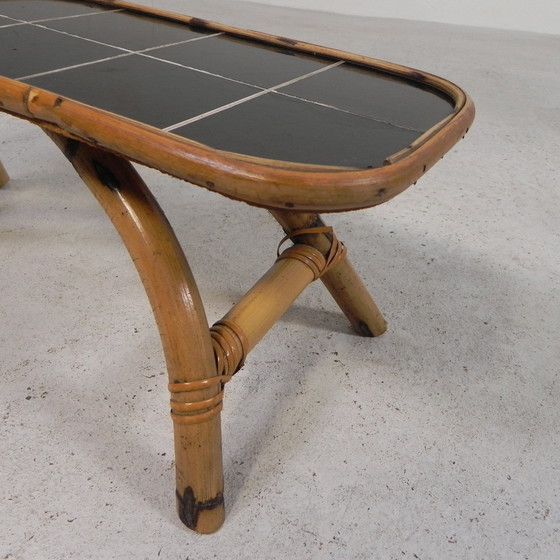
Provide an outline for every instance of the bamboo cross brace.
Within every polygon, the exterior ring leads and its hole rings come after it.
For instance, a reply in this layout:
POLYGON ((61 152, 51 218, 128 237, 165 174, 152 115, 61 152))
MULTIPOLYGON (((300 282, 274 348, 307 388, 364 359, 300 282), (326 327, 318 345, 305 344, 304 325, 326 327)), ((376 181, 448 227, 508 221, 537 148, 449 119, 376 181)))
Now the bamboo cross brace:
POLYGON ((323 275, 343 257, 345 251, 340 251, 329 263, 320 251, 308 245, 296 244, 282 252, 269 270, 226 315, 211 328, 211 333, 217 358, 218 373, 231 376, 242 366, 246 356, 277 321, 310 283, 323 275))

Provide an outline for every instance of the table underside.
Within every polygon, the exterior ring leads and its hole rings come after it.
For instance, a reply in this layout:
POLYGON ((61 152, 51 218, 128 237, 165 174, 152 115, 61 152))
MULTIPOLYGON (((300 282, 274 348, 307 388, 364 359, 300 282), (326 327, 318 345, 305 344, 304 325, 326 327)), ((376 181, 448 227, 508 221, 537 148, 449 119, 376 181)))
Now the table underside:
POLYGON ((0 74, 71 99, 105 110, 218 149, 256 157, 300 163, 362 168, 379 168, 388 157, 408 146, 427 131, 454 112, 454 103, 441 92, 344 61, 270 46, 215 31, 99 5, 55 0, 0 0, 0 74))

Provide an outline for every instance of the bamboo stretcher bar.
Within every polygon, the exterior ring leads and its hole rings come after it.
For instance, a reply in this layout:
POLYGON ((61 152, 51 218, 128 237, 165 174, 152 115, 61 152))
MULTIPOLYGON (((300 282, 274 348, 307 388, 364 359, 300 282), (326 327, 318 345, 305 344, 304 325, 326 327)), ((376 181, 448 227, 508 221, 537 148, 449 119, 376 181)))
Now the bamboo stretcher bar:
POLYGON ((286 311, 309 284, 323 275, 343 257, 342 255, 330 264, 317 249, 308 245, 295 245, 281 253, 277 260, 269 270, 225 316, 211 328, 218 360, 218 373, 233 375, 243 363, 246 356, 286 311))

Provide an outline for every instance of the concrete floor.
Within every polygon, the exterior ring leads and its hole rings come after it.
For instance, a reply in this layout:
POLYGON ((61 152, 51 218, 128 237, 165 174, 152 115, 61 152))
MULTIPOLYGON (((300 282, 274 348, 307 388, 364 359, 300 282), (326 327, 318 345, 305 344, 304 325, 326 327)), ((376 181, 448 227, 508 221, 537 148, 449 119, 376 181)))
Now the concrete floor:
MULTIPOLYGON (((389 332, 374 341, 354 336, 321 284, 313 285, 249 357, 246 366, 228 386, 223 417, 227 513, 226 525, 214 536, 198 536, 184 529, 175 515, 172 444, 164 363, 153 319, 133 266, 106 218, 62 156, 37 128, 4 115, 0 119, 0 155, 13 180, 0 192, 0 338, 1 355, 0 559, 363 559, 507 559, 552 560, 560 558, 560 257, 560 202, 558 176, 560 157, 560 36, 378 19, 349 17, 221 1, 209 3, 170 0, 160 6, 391 60, 443 75, 469 90, 477 105, 477 121, 468 136, 415 187, 380 208, 329 217, 390 323, 389 332)), ((281 232, 268 214, 147 170, 142 171, 174 225, 200 284, 210 322, 218 319, 271 263, 281 232)))

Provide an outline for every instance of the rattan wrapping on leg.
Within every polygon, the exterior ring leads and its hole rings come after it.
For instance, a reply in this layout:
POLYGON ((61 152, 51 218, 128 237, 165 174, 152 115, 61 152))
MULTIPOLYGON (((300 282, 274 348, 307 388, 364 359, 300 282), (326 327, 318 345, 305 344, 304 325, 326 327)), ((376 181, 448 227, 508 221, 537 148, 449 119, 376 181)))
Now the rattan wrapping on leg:
POLYGON ((210 330, 218 374, 217 376, 202 380, 179 383, 170 383, 168 387, 172 396, 171 403, 171 415, 174 422, 181 424, 194 424, 207 421, 223 409, 223 387, 243 365, 248 349, 248 343, 242 329, 233 322, 224 320, 216 323, 210 330), (176 395, 201 391, 219 384, 219 392, 213 397, 201 400, 177 401, 172 398, 176 395))
POLYGON ((338 264, 346 255, 346 248, 342 242, 340 242, 334 233, 333 228, 329 226, 320 226, 300 229, 293 231, 285 236, 278 245, 277 254, 277 259, 292 258, 299 260, 311 268, 314 273, 315 280, 320 278, 327 272, 338 264), (332 238, 331 246, 326 256, 325 256, 317 249, 308 245, 296 244, 280 254, 280 247, 288 240, 293 239, 301 235, 308 235, 310 234, 314 235, 327 234, 332 238))
POLYGON ((231 376, 237 372, 243 365, 247 354, 249 350, 249 344, 246 336, 242 328, 234 322, 226 320, 221 320, 214 324, 210 330, 214 352, 216 357, 217 373, 231 376))
POLYGON ((209 378, 195 381, 179 383, 169 383, 168 388, 172 396, 171 403, 171 414, 173 421, 179 424, 195 424, 207 421, 221 411, 223 406, 223 385, 231 379, 232 375, 219 375, 209 378), (173 396, 186 393, 191 393, 209 388, 219 384, 219 391, 215 396, 208 399, 183 402, 173 400, 173 396))

